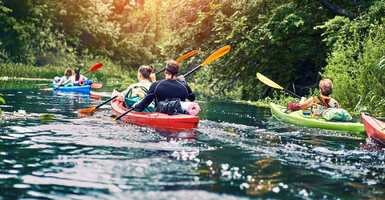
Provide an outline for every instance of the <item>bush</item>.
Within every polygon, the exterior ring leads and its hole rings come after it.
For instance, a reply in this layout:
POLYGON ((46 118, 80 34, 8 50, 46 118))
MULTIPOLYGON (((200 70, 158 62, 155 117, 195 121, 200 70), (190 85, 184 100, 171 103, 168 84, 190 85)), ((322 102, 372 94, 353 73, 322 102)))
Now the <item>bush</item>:
POLYGON ((352 30, 348 37, 338 40, 335 44, 331 54, 328 60, 328 64, 324 69, 324 75, 333 81, 335 88, 333 94, 336 99, 340 102, 341 106, 349 110, 353 110, 357 112, 369 112, 379 114, 385 114, 385 99, 384 101, 385 92, 385 24, 371 24, 364 27, 368 29, 367 34, 363 34, 362 29, 363 26, 359 26, 354 21, 344 25, 352 30))

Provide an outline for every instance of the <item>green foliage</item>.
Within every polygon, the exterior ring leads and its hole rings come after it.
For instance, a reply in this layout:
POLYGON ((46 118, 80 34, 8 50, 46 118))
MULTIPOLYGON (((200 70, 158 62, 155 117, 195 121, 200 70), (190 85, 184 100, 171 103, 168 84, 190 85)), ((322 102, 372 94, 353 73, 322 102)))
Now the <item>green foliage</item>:
POLYGON ((82 44, 81 48, 86 47, 92 54, 105 56, 117 63, 122 65, 127 69, 135 69, 142 64, 147 64, 159 61, 156 59, 161 59, 161 47, 167 38, 168 33, 165 19, 168 8, 169 1, 157 0, 151 1, 147 1, 143 8, 140 9, 130 4, 131 1, 104 1, 100 0, 92 1, 67 0, 69 1, 58 1, 59 9, 56 17, 62 22, 61 27, 75 44, 82 44))
MULTIPOLYGON (((83 71, 100 61, 105 65, 102 69, 88 75, 96 81, 127 84, 136 81, 135 73, 138 66, 142 64, 161 63, 156 65, 157 70, 162 67, 165 60, 174 59, 193 49, 200 49, 200 57, 194 65, 202 61, 214 51, 225 45, 231 45, 232 49, 228 54, 205 67, 188 79, 191 85, 201 96, 232 99, 256 100, 267 94, 271 96, 277 95, 276 101, 287 101, 286 96, 266 90, 266 86, 259 82, 255 76, 257 72, 261 72, 284 87, 304 96, 310 86, 318 85, 320 71, 325 70, 324 75, 333 79, 335 86, 335 96, 344 107, 357 110, 384 111, 383 88, 384 73, 383 32, 385 4, 382 0, 362 1, 336 0, 332 2, 340 7, 357 14, 357 18, 351 19, 336 16, 317 1, 303 0, 252 1, 244 0, 153 0, 139 6, 132 1, 118 0, 49 0, 14 0, 0 2, 0 63, 0 72, 2 76, 40 77, 50 78, 63 74, 65 68, 83 65, 83 71)), ((191 59, 183 62, 183 70, 189 70, 194 63, 191 59)))
POLYGON ((209 0, 201 0, 199 1, 183 1, 180 5, 185 9, 177 9, 175 13, 176 17, 172 19, 174 27, 174 42, 167 46, 170 52, 176 52, 180 49, 191 48, 201 48, 206 56, 211 50, 229 44, 233 47, 230 53, 211 65, 203 79, 201 74, 195 79, 196 84, 213 85, 210 89, 212 93, 244 99, 259 99, 264 89, 255 76, 258 71, 280 80, 283 86, 290 86, 294 83, 311 83, 321 67, 323 66, 326 53, 320 37, 321 31, 312 28, 327 18, 326 13, 320 8, 318 3, 311 1, 297 1, 293 0, 279 1, 254 1, 238 0, 234 1, 226 0, 221 1, 209 0), (188 24, 183 26, 180 24, 188 24))
POLYGON ((340 18, 335 19, 324 26, 328 31, 326 41, 335 41, 332 50, 331 55, 328 59, 328 64, 325 68, 324 76, 332 79, 335 87, 334 96, 340 102, 341 106, 349 109, 353 109, 358 112, 364 111, 379 114, 379 113, 385 114, 385 69, 384 65, 385 45, 385 32, 384 17, 377 15, 380 10, 385 12, 385 3, 379 2, 371 7, 367 14, 356 20, 351 21, 340 18), (336 30, 331 31, 337 22, 341 27, 336 30))

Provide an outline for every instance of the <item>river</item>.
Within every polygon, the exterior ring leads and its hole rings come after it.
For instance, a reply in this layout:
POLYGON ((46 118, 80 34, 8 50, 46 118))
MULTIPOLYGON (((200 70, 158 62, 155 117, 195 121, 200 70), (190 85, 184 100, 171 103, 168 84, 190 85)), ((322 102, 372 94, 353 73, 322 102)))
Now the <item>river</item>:
POLYGON ((202 110, 199 114, 201 119, 197 129, 192 133, 183 133, 176 135, 164 134, 153 129, 112 121, 109 104, 104 106, 91 117, 78 117, 76 110, 97 105, 108 98, 94 99, 88 95, 74 94, 58 94, 52 91, 29 88, 0 90, 7 103, 1 106, 3 113, 3 119, 0 126, 0 199, 204 199, 253 199, 257 198, 284 199, 385 199, 385 193, 385 155, 383 150, 377 147, 371 148, 373 144, 369 139, 357 137, 348 133, 310 129, 283 124, 272 117, 269 109, 239 103, 198 100, 202 110))

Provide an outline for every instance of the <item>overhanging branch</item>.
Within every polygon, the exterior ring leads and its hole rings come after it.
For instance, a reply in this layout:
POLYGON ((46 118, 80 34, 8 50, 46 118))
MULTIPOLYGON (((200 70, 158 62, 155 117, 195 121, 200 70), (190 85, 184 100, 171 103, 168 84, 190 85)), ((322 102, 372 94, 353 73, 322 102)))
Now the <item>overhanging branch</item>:
POLYGON ((332 4, 327 0, 318 0, 318 2, 319 2, 325 7, 333 12, 338 15, 344 16, 349 18, 352 19, 356 16, 355 14, 349 11, 338 7, 332 4))

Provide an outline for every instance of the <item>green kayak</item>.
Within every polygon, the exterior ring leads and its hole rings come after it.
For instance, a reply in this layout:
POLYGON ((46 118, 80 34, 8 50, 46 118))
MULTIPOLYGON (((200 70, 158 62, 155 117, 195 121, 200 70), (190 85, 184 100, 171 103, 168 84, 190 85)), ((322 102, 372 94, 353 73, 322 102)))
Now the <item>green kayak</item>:
POLYGON ((278 119, 286 122, 307 127, 334 130, 350 132, 365 132, 365 129, 363 124, 359 123, 347 122, 343 122, 327 121, 321 118, 315 117, 307 117, 303 115, 302 110, 292 112, 288 113, 285 111, 287 111, 286 107, 281 106, 270 102, 270 106, 273 117, 274 116, 278 119))

